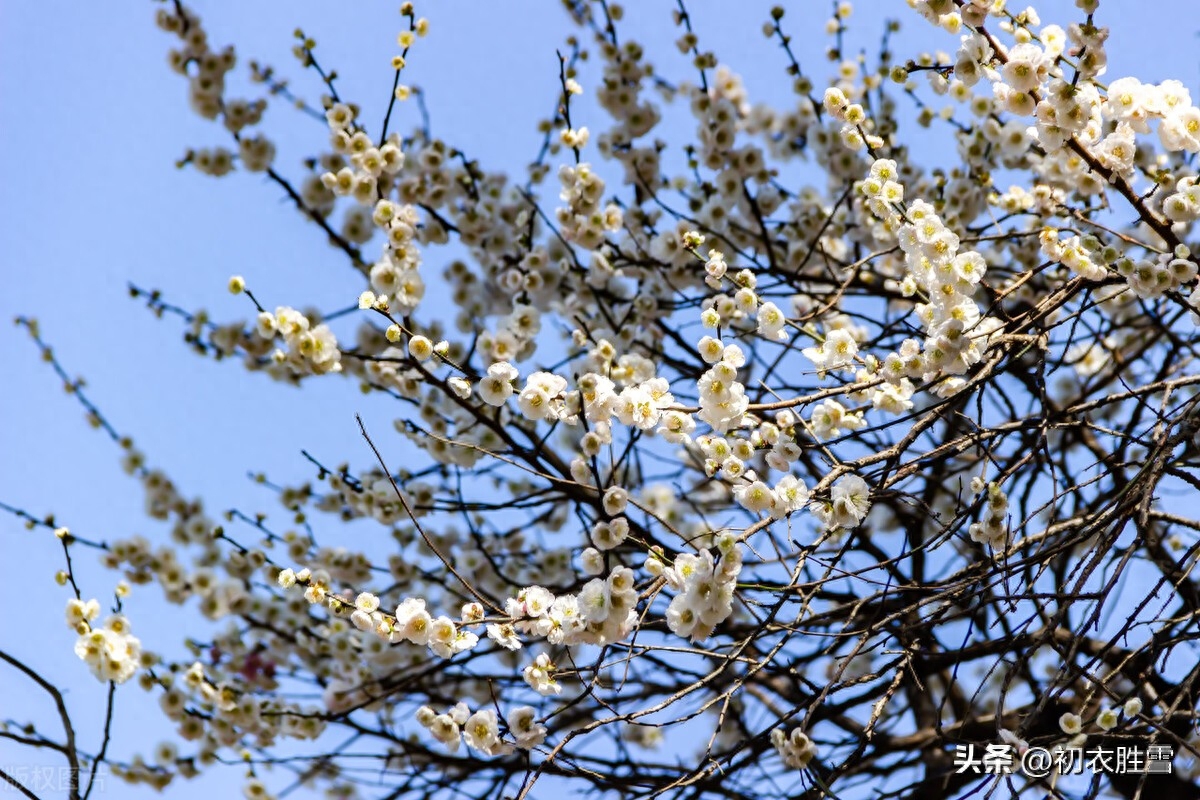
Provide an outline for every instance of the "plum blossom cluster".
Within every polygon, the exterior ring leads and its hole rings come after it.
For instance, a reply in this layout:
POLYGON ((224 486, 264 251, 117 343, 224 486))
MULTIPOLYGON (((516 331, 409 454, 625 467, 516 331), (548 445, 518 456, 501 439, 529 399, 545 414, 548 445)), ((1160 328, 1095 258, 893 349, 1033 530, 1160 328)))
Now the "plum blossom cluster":
MULTIPOLYGON (((1019 117, 1033 117, 1035 125, 1030 129, 1047 154, 1037 169, 1045 178, 1086 195, 1103 193, 1107 177, 1132 182, 1137 169, 1145 166, 1146 150, 1136 139, 1157 130, 1159 145, 1168 153, 1200 153, 1200 113, 1182 82, 1171 79, 1149 85, 1134 77, 1120 77, 1103 86, 1095 82, 1107 69, 1106 43, 1110 29, 1088 22, 1067 25, 1044 25, 1034 38, 1031 32, 1040 21, 1032 8, 1019 15, 1018 42, 1006 49, 977 29, 964 34, 954 64, 954 76, 967 90, 984 77, 991 83, 995 107, 1019 117), (1078 153, 1078 146, 1091 147, 1092 165, 1078 153), (1107 175, 1090 168, 1098 164, 1107 175)), ((925 17, 943 26, 960 15, 945 4, 922 1, 915 6, 925 17)), ((1177 193, 1166 200, 1163 211, 1171 221, 1188 221, 1187 202, 1177 193)), ((997 11, 982 4, 964 5, 959 23, 981 24, 986 15, 997 11)), ((997 143, 1011 142, 1018 147, 1023 136, 1013 127, 1010 135, 998 137, 997 143)), ((933 72, 931 79, 945 91, 945 79, 933 72)))
MULTIPOLYGON (((241 670, 226 678, 217 678, 209 673, 218 671, 214 666, 197 661, 158 679, 163 690, 158 704, 167 717, 178 724, 178 733, 186 741, 200 741, 202 752, 214 752, 221 747, 232 747, 249 735, 261 741, 273 741, 278 737, 306 740, 316 739, 325 729, 326 721, 319 716, 324 709, 274 698, 259 697, 253 692, 256 660, 250 657, 241 663, 241 670)), ((345 682, 332 681, 326 696, 336 696, 345 682)), ((223 645, 237 641, 235 635, 219 637, 223 645)), ((265 665, 259 660, 256 667, 260 669, 265 665)), ((228 651, 236 653, 236 648, 231 646, 228 651)))
POLYGON ((77 656, 86 663, 95 677, 102 682, 123 683, 135 675, 142 663, 141 643, 130 631, 128 620, 123 615, 117 614, 109 616, 101 627, 95 627, 91 624, 100 614, 100 605, 95 599, 84 601, 72 598, 66 606, 66 623, 79 635, 74 648, 77 656))
POLYGON ((1200 152, 1200 110, 1192 103, 1190 93, 1181 81, 1171 79, 1155 84, 1145 84, 1133 77, 1122 77, 1109 83, 1103 109, 1105 118, 1114 122, 1118 129, 1140 134, 1151 133, 1153 123, 1157 123, 1157 130, 1161 146, 1168 151, 1195 153, 1200 152))
MULTIPOLYGON (((720 358, 699 378, 698 385, 700 408, 696 416, 716 433, 721 434, 740 426, 749 404, 744 385, 738 379, 738 369, 745 364, 745 354, 739 346, 733 344, 720 347, 720 358)), ((721 344, 714 339, 712 344, 703 339, 700 344, 702 354, 721 344)))
MULTIPOLYGON (((1144 708, 1143 700, 1135 696, 1128 699, 1120 707, 1104 707, 1099 710, 1093 721, 1097 728, 1103 732, 1112 731, 1124 723, 1136 720, 1144 708)), ((1082 733, 1085 726, 1084 718, 1079 714, 1072 712, 1065 712, 1059 718, 1058 722, 1060 731, 1073 737, 1087 737, 1082 733)))
POLYGON ((225 97, 227 75, 237 64, 236 52, 231 45, 219 51, 212 49, 198 17, 188 9, 182 7, 176 14, 160 8, 156 14, 156 22, 160 29, 178 36, 181 47, 169 51, 168 62, 172 70, 188 78, 188 97, 192 110, 205 119, 221 121, 228 132, 237 135, 237 154, 224 147, 190 149, 179 165, 190 163, 204 174, 220 177, 234 170, 236 160, 249 172, 263 172, 270 168, 275 158, 275 144, 264 135, 245 130, 260 123, 266 107, 265 99, 249 100, 225 97))
MULTIPOLYGON (((381 610, 379 597, 368 592, 361 592, 351 603, 330 590, 331 577, 327 571, 304 568, 298 572, 288 569, 280 570, 278 577, 279 585, 286 589, 296 586, 304 587, 304 597, 310 604, 325 604, 334 614, 347 614, 354 627, 361 631, 372 632, 388 643, 407 642, 427 648, 439 658, 448 659, 459 653, 472 649, 478 642, 478 637, 446 615, 434 617, 426 609, 425 600, 420 598, 405 598, 390 615, 381 610)), ((463 621, 482 619, 482 609, 476 604, 467 604, 463 610, 463 621)))
POLYGON ((384 234, 383 252, 379 260, 369 267, 368 273, 371 289, 379 295, 370 305, 385 310, 392 309, 405 314, 413 312, 425 295, 425 282, 420 272, 421 258, 417 240, 420 219, 412 203, 393 201, 389 196, 399 181, 406 162, 399 135, 394 133, 381 142, 372 139, 357 121, 358 108, 344 103, 332 103, 324 115, 330 130, 331 153, 324 163, 327 168, 320 176, 320 185, 334 198, 352 198, 357 204, 347 215, 343 233, 351 242, 366 243, 377 229, 384 234))
POLYGON ((820 347, 804 348, 802 352, 817 368, 818 374, 823 375, 827 372, 841 370, 854 371, 856 365, 855 361, 858 354, 858 343, 851 332, 844 328, 838 327, 830 330, 823 336, 820 347))
MULTIPOLYGON (((515 597, 508 597, 503 608, 513 622, 506 624, 488 624, 487 631, 488 637, 510 650, 520 649, 521 645, 517 632, 544 640, 553 645, 574 644, 588 640, 584 631, 585 623, 578 597, 572 594, 555 595, 543 587, 534 585, 522 588, 515 597)), ((553 668, 542 655, 534 662, 538 665, 545 665, 545 679, 548 680, 553 668)), ((528 682, 530 674, 527 667, 526 678, 528 682)), ((544 685, 539 677, 538 685, 544 685)))
POLYGON ((420 272, 420 253, 414 241, 418 220, 415 210, 409 205, 398 205, 386 199, 376 202, 372 216, 374 223, 385 232, 386 238, 383 256, 371 266, 369 273, 370 284, 374 291, 386 296, 388 305, 403 313, 409 313, 416 308, 425 295, 425 282, 420 272))
MULTIPOLYGON (((621 229, 623 216, 619 207, 611 203, 602 207, 601 203, 606 184, 588 163, 580 163, 573 166, 562 166, 558 175, 562 188, 559 198, 568 205, 556 209, 556 217, 565 238, 585 249, 594 249, 604 242, 606 233, 621 229)), ((576 146, 582 146, 586 138, 582 142, 576 141, 576 146)))
MULTIPOLYGON (((904 256, 906 274, 900 288, 907 295, 918 294, 926 302, 916 303, 915 312, 924 325, 926 336, 922 346, 914 340, 905 342, 899 352, 887 355, 882 372, 889 381, 898 383, 905 378, 921 379, 928 382, 943 376, 960 376, 982 359, 990 335, 1001 329, 1001 323, 989 316, 983 316, 973 296, 987 269, 987 263, 977 251, 959 252, 960 237, 945 226, 932 205, 919 199, 902 206, 903 188, 895 181, 898 175, 896 162, 878 158, 872 165, 868 177, 859 185, 872 210, 895 235, 904 256)), ((961 378, 952 378, 942 383, 946 390, 961 385, 961 378)))
POLYGON ((791 474, 786 474, 779 478, 774 487, 770 487, 760 478, 754 470, 745 470, 737 456, 731 456, 726 459, 723 471, 727 477, 734 478, 735 467, 742 480, 734 485, 732 492, 733 497, 739 506, 755 514, 768 513, 772 519, 780 519, 804 508, 808 503, 810 497, 808 488, 803 481, 791 474))
POLYGON ((1188 247, 1182 244, 1176 246, 1172 252, 1149 257, 1135 258, 1125 254, 1112 245, 1105 245, 1094 235, 1061 237, 1058 229, 1046 228, 1040 234, 1041 250, 1046 257, 1067 267, 1088 280, 1101 281, 1110 275, 1110 269, 1124 278, 1128 287, 1138 298, 1153 300, 1170 291, 1178 291, 1181 287, 1193 283, 1197 275, 1197 266, 1188 247))
POLYGON ((293 308, 281 306, 273 314, 266 311, 260 312, 256 320, 256 333, 262 339, 269 342, 280 336, 287 346, 287 350, 276 349, 271 356, 272 363, 278 371, 291 377, 313 374, 318 375, 342 371, 341 356, 336 337, 330 328, 324 323, 314 325, 307 315, 293 308))
POLYGON ((420 706, 415 715, 418 722, 452 753, 457 752, 463 740, 473 750, 488 756, 506 755, 516 748, 529 750, 541 744, 546 737, 546 727, 537 722, 535 709, 529 706, 517 706, 510 711, 505 720, 507 732, 512 738, 508 742, 503 738, 496 712, 491 709, 480 709, 472 713, 465 702, 460 702, 446 712, 438 714, 429 706, 420 706))
POLYGON ((1200 178, 1193 176, 1187 176, 1176 182, 1174 189, 1163 202, 1163 213, 1168 219, 1182 227, 1200 218, 1200 178))
POLYGON ((653 554, 647 561, 647 568, 654 574, 661 574, 669 587, 677 593, 667 608, 666 617, 670 630, 679 636, 701 641, 711 636, 716 626, 728 618, 733 610, 733 601, 737 578, 742 568, 741 546, 733 534, 725 531, 716 538, 716 556, 709 548, 701 549, 697 554, 679 553, 670 566, 666 566, 653 554))
POLYGON ((1145 299, 1155 299, 1170 291, 1177 291, 1182 287, 1193 283, 1197 275, 1198 267, 1186 245, 1181 244, 1171 253, 1160 254, 1152 259, 1146 258, 1135 259, 1128 256, 1118 259, 1114 266, 1117 273, 1124 277, 1129 287, 1137 297, 1145 299))
POLYGON ((972 481, 972 488, 979 492, 985 493, 984 513, 981 521, 971 524, 968 531, 971 540, 989 546, 996 551, 1003 551, 1008 544, 1009 532, 1009 506, 1008 497, 998 482, 989 482, 984 485, 983 479, 977 478, 972 481))
MULTIPOLYGON (((524 588, 504 603, 508 621, 485 623, 484 607, 478 602, 464 603, 459 621, 444 615, 433 617, 422 598, 406 597, 391 615, 381 609, 379 596, 361 591, 352 602, 331 590, 331 575, 326 569, 279 570, 277 580, 281 588, 303 587, 307 602, 326 606, 332 614, 348 618, 353 627, 391 644, 408 643, 424 647, 443 660, 474 648, 480 638, 468 628, 485 625, 488 638, 508 651, 522 648, 518 632, 543 639, 552 644, 603 644, 619 641, 629 635, 636 622, 637 595, 632 569, 616 566, 606 578, 595 578, 584 584, 578 595, 566 594, 556 596, 539 585, 524 588)), ((553 667, 542 655, 532 668, 544 674, 531 682, 540 691, 555 684, 552 680, 553 667)), ((620 518, 606 524, 610 528, 624 520, 620 518)))
POLYGON ((833 438, 862 428, 866 423, 861 412, 849 410, 838 401, 831 398, 823 401, 816 406, 811 413, 809 424, 813 435, 821 439, 833 438))
POLYGON ((527 377, 525 386, 518 395, 518 406, 525 418, 537 421, 555 421, 570 416, 571 412, 563 396, 568 384, 565 378, 550 372, 535 372, 527 377))
POLYGON ((632 632, 638 621, 637 609, 638 595, 635 585, 635 575, 629 567, 619 566, 612 569, 607 578, 594 578, 585 583, 577 598, 579 629, 570 639, 564 637, 564 642, 572 641, 595 644, 607 644, 623 640, 632 632))
POLYGON ((827 89, 824 94, 823 101, 824 108, 835 118, 840 120, 844 123, 839 132, 840 139, 848 149, 857 150, 865 147, 873 151, 884 146, 884 139, 877 134, 865 132, 871 122, 861 104, 850 102, 845 93, 840 87, 835 86, 827 89))

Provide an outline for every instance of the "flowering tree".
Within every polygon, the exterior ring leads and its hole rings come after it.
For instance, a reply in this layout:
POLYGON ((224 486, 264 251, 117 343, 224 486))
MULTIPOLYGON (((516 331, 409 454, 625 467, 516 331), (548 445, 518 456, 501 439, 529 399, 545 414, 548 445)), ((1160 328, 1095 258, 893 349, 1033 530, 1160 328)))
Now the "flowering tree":
MULTIPOLYGON (((842 52, 851 6, 833 6, 829 75, 798 59, 780 7, 763 24, 795 102, 765 107, 702 41, 683 2, 674 13, 691 74, 661 75, 623 25, 621 7, 601 0, 565 4, 580 33, 559 50, 559 89, 539 153, 520 176, 491 171, 426 122, 404 131, 397 121, 421 96, 404 82, 406 63, 437 43, 411 3, 404 3, 390 99, 344 97, 311 38, 297 30, 295 54, 316 85, 314 101, 270 66, 248 62, 257 97, 233 97, 225 78, 240 65, 234 49, 211 42, 199 16, 175 1, 156 10, 192 110, 224 128, 227 144, 187 151, 179 166, 238 182, 255 172, 347 260, 344 307, 304 311, 287 286, 228 281, 252 316, 222 323, 171 304, 161 291, 130 288, 155 314, 180 320, 196 353, 300 387, 327 380, 388 399, 395 434, 368 416, 338 465, 311 456, 312 481, 270 487, 295 523, 283 531, 262 514, 216 513, 173 481, 71 381, 33 319, 21 322, 144 487, 149 516, 170 524, 170 541, 96 539, 15 507, 3 508, 61 539, 75 652, 107 690, 109 714, 131 680, 152 696, 183 739, 155 761, 77 745, 64 695, 7 643, 0 660, 56 699, 66 738, 41 725, 0 730, 2 738, 59 752, 71 769, 70 797, 89 795, 98 767, 169 791, 216 759, 245 759, 247 798, 271 798, 302 784, 336 797, 533 797, 568 791, 606 796, 947 798, 989 787, 1032 796, 1194 797, 1200 586, 1190 574, 1200 548, 1196 265, 1187 241, 1200 214, 1200 112, 1181 82, 1106 76, 1107 30, 1096 0, 1077 0, 1075 19, 1052 25, 997 0, 910 0, 908 18, 954 54, 891 53, 892 21, 874 56, 842 52), (144 651, 121 599, 143 583, 204 615, 181 655, 144 651), (1173 771, 1020 769, 1021 756, 1038 749, 1158 747, 1177 753, 1173 771), (292 113, 308 127, 316 153, 302 165, 277 163, 269 129, 292 113), (111 616, 72 566, 92 549, 120 576, 111 616), (954 169, 925 170, 907 146, 930 128, 957 144, 954 169), (578 96, 592 92, 606 116, 580 120, 578 96)), ((0 776, 28 798, 39 795, 7 771, 0 776)))

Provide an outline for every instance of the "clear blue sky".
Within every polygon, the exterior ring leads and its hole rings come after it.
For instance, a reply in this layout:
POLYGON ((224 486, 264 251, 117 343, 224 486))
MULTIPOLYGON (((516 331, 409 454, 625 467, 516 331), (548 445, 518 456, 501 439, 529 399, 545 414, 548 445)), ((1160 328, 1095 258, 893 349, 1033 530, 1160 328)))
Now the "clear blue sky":
MULTIPOLYGON (((187 110, 185 81, 167 69, 165 54, 172 40, 153 26, 153 2, 83 3, 8 0, 0 5, 0 242, 0 365, 0 499, 40 514, 52 511, 81 536, 110 540, 139 532, 156 540, 165 530, 142 515, 141 489, 118 470, 116 447, 91 428, 22 332, 7 323, 16 314, 35 315, 68 369, 87 378, 93 399, 188 495, 204 497, 212 514, 231 508, 280 514, 273 498, 245 479, 247 470, 266 470, 277 482, 300 482, 312 474, 299 452, 304 447, 330 461, 367 461, 353 418, 357 410, 381 433, 391 420, 343 380, 314 381, 301 392, 192 355, 183 344, 177 323, 157 320, 127 296, 126 281, 163 290, 171 301, 188 308, 207 307, 219 321, 249 316, 246 302, 224 292, 228 275, 243 274, 265 304, 346 306, 363 288, 341 257, 260 178, 239 173, 218 181, 171 166, 187 147, 228 144, 224 131, 187 110)), ((521 170, 541 141, 533 124, 552 110, 557 88, 556 47, 574 30, 558 2, 425 2, 417 10, 431 19, 432 33, 413 50, 408 79, 425 89, 435 132, 493 169, 521 170)), ((363 103, 367 119, 377 119, 388 96, 399 3, 211 2, 196 3, 214 44, 237 44, 240 76, 250 57, 275 65, 305 97, 316 99, 321 89, 291 58, 292 32, 298 25, 317 38, 321 62, 340 71, 342 94, 363 103)), ((104 692, 71 651, 74 639, 61 617, 68 594, 52 582, 62 553, 47 532, 28 533, 15 518, 0 517, 0 562, 8 568, 7 599, 17 607, 0 621, 0 641, 65 689, 85 748, 96 748, 104 692)), ((1179 77, 1198 95, 1200 7, 1194 0, 1106 0, 1098 18, 1113 28, 1108 79, 1130 74, 1147 81, 1179 77)), ((783 55, 759 33, 771 3, 691 3, 700 40, 744 76, 753 101, 788 97, 783 55)), ((902 59, 921 49, 954 49, 956 41, 915 19, 899 0, 870 0, 856 4, 854 41, 874 52, 882 13, 900 14, 907 26, 894 49, 902 59)), ((673 47, 672 2, 637 2, 623 33, 642 42, 664 74, 692 79, 684 58, 673 47)), ((135 631, 149 649, 176 653, 188 613, 162 606, 158 588, 137 588, 129 608, 135 631)), ((116 756, 148 751, 168 729, 132 682, 118 692, 116 756)), ((278 101, 263 129, 280 142, 279 169, 299 175, 298 160, 323 146, 324 130, 278 101)), ((788 22, 808 73, 826 74, 821 33, 828 2, 790 3, 788 22)), ((0 667, 0 718, 43 718, 49 702, 0 667)), ((79 550, 77 565, 85 593, 107 603, 117 576, 99 569, 89 551, 79 550)), ((0 742, 0 765, 58 764, 51 758, 0 742)), ((176 786, 171 796, 197 797, 202 786, 230 788, 240 783, 236 767, 207 783, 176 786)), ((586 103, 574 118, 597 132, 605 121, 586 103)), ((1074 6, 1061 0, 1041 5, 1044 22, 1074 19, 1051 11, 1074 6)), ((401 130, 414 124, 415 105, 402 107, 401 130)), ((669 128, 661 133, 678 142, 692 131, 669 128)), ((596 73, 588 70, 580 80, 590 92, 596 73)), ((112 788, 134 799, 151 793, 112 788)))

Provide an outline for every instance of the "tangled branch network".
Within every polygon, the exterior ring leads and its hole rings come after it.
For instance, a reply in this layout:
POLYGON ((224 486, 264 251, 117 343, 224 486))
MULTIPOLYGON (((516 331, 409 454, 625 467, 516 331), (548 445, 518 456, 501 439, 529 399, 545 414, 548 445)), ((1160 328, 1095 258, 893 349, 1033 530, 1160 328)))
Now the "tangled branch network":
MULTIPOLYGON (((248 316, 223 322, 169 303, 163 290, 131 289, 156 314, 177 320, 195 353, 296 386, 335 381, 386 401, 394 431, 367 414, 339 465, 311 461, 311 481, 283 486, 259 476, 287 515, 219 513, 178 486, 70 381, 91 420, 113 438, 170 540, 99 540, 7 505, 33 528, 61 539, 75 651, 110 693, 129 680, 155 700, 182 737, 161 758, 80 748, 43 733, 76 769, 70 796, 83 797, 97 766, 168 791, 216 762, 241 760, 250 799, 310 791, 329 798, 540 797, 702 798, 1197 797, 1200 480, 1197 262, 1189 241, 1200 213, 1200 112, 1183 83, 1106 75, 1109 29, 1097 0, 1079 0, 1062 26, 998 0, 911 0, 895 10, 948 53, 897 54, 899 21, 885 23, 877 53, 849 53, 852 6, 773 8, 761 27, 792 97, 771 108, 704 44, 704 28, 681 1, 673 13, 686 68, 677 76, 656 70, 617 3, 567 1, 577 32, 561 47, 540 150, 522 175, 492 171, 429 121, 421 91, 405 81, 438 33, 405 2, 389 98, 346 98, 312 38, 297 30, 294 53, 318 101, 266 64, 249 62, 254 97, 231 96, 237 51, 212 43, 198 15, 177 2, 156 9, 192 111, 223 129, 226 145, 188 150, 178 166, 250 186, 244 172, 266 181, 265 202, 282 197, 349 266, 334 311, 307 310, 289 287, 229 279, 248 316), (1175 756, 1170 772, 981 772, 955 766, 965 746, 1014 750, 1168 745, 1175 756), (121 602, 130 590, 197 607, 206 620, 175 655, 144 649, 121 602), (121 578, 113 616, 77 581, 70 557, 91 549, 121 578), (787 30, 826 22, 830 72, 807 72, 787 30), (285 168, 268 131, 291 115, 312 142, 313 157, 285 168), (952 143, 953 168, 924 169, 911 146, 936 132, 952 143)), ((67 375, 34 319, 21 320, 56 370, 67 375)), ((4 661, 37 677, 5 644, 4 661)))

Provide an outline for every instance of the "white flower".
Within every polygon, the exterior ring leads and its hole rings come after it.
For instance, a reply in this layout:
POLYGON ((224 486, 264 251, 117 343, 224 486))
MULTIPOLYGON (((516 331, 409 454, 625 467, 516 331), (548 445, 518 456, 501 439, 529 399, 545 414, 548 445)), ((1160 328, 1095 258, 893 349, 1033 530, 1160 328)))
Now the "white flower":
POLYGON ((786 735, 782 729, 775 729, 771 731, 770 740, 782 758, 786 766, 795 769, 804 769, 816 754, 817 750, 816 746, 798 726, 786 735))
POLYGON ((494 363, 488 368, 487 375, 477 383, 477 391, 485 403, 492 406, 502 406, 514 392, 513 381, 518 375, 517 371, 507 362, 502 361, 494 363))
POLYGON ((546 726, 537 723, 535 717, 536 713, 535 709, 529 706, 520 706, 511 710, 506 718, 507 724, 510 732, 515 738, 517 747, 523 749, 531 749, 543 743, 547 734, 546 726))
POLYGON ((453 706, 447 713, 457 725, 461 726, 465 724, 471 713, 469 708, 465 702, 461 701, 453 706))
POLYGON ((706 363, 713 364, 720 360, 723 354, 724 346, 720 339, 706 335, 700 339, 698 346, 698 350, 701 357, 706 363))
POLYGON ((777 501, 773 492, 766 484, 756 479, 749 484, 735 487, 734 492, 735 499, 744 508, 754 513, 758 513, 774 509, 777 501))
POLYGON ((468 746, 489 755, 497 755, 502 751, 497 718, 495 711, 488 709, 481 709, 470 716, 463 727, 464 738, 468 746))
POLYGON ((528 377, 525 387, 518 396, 518 405, 523 415, 530 420, 552 420, 558 416, 554 401, 566 387, 566 379, 548 372, 536 372, 528 377))
POLYGON ((807 504, 809 497, 809 490, 805 484, 793 475, 785 475, 776 484, 774 492, 777 502, 772 515, 781 517, 801 509, 807 504))
POLYGON ((85 601, 72 598, 68 601, 66 609, 66 621, 68 626, 73 629, 77 629, 81 623, 92 621, 98 617, 101 609, 97 600, 93 599, 85 601))
POLYGON ((434 653, 443 658, 450 658, 454 652, 454 646, 457 635, 457 629, 453 620, 446 616, 439 616, 430 623, 428 630, 428 645, 434 653))
POLYGON ((408 351, 411 357, 418 361, 424 361, 429 359, 433 355, 434 351, 432 342, 426 337, 421 335, 415 335, 409 338, 408 347, 408 351))
POLYGON ((537 656, 533 663, 526 667, 523 672, 525 682, 541 695, 556 695, 561 693, 563 687, 551 676, 555 666, 547 654, 543 653, 537 656))
POLYGON ((692 637, 699 622, 699 618, 695 608, 690 605, 688 597, 682 594, 673 599, 667 609, 666 618, 669 628, 672 632, 681 637, 692 637))
POLYGON ((705 264, 705 271, 710 284, 715 283, 719 284, 719 280, 726 274, 727 266, 723 255, 720 251, 710 250, 708 258, 705 264))
POLYGON ((852 365, 857 352, 857 343, 849 332, 845 330, 840 329, 830 332, 822 346, 821 352, 826 369, 836 369, 852 365))
POLYGON ((516 633, 514 627, 510 624, 503 625, 495 623, 491 623, 486 626, 487 636, 501 646, 509 650, 516 650, 521 649, 522 644, 516 633))
POLYGON ((653 427, 657 424, 661 411, 651 393, 643 386, 626 387, 618 397, 614 407, 614 412, 623 425, 636 427, 644 431, 653 427))
POLYGON ((533 420, 546 419, 550 418, 553 412, 550 406, 550 397, 544 389, 538 386, 529 385, 518 395, 518 405, 523 415, 528 419, 533 420))
POLYGON ((761 305, 757 314, 757 332, 767 338, 782 342, 788 338, 785 330, 786 318, 780 309, 772 302, 767 301, 761 305))
POLYGON ((861 522, 870 509, 869 487, 865 480, 854 474, 849 474, 840 478, 834 485, 831 491, 831 517, 832 527, 853 528, 861 522))
POLYGON ((1082 729, 1082 721, 1080 716, 1076 714, 1067 712, 1060 716, 1059 721, 1059 726, 1063 733, 1070 735, 1074 735, 1080 733, 1082 729))
POLYGON ((531 586, 521 590, 519 597, 524 604, 526 614, 531 617, 543 617, 547 615, 555 599, 552 592, 540 586, 531 586))
POLYGON ((722 355, 722 362, 726 365, 735 369, 739 368, 745 365, 746 361, 746 357, 744 352, 736 343, 725 346, 722 355))
POLYGON ((590 538, 594 546, 601 551, 610 550, 620 545, 628 535, 629 528, 628 521, 622 517, 609 521, 598 521, 592 528, 590 532, 590 538))
POLYGON ((482 605, 478 602, 472 601, 463 604, 460 611, 460 618, 464 624, 480 622, 484 617, 485 613, 482 605))
POLYGON ((598 549, 594 547, 588 547, 583 550, 580 556, 581 567, 584 573, 590 576, 595 576, 601 574, 604 570, 604 557, 602 552, 598 549))
POLYGON ((442 714, 433 718, 428 727, 435 739, 447 746, 447 750, 452 754, 458 750, 461 740, 461 729, 458 723, 448 714, 442 714))
POLYGON ((602 499, 602 506, 607 514, 614 516, 623 512, 627 506, 628 500, 628 491, 622 487, 616 486, 611 486, 605 492, 602 499))
POLYGON ((497 377, 510 383, 516 380, 519 376, 518 370, 506 361, 498 361, 491 364, 488 369, 488 375, 497 377))
POLYGON ((479 640, 477 635, 472 632, 463 630, 457 630, 451 646, 451 654, 464 652, 475 647, 479 640))
POLYGON ((820 439, 827 439, 842 435, 843 429, 851 431, 862 427, 864 419, 858 414, 849 412, 838 402, 831 398, 825 400, 813 410, 810 420, 813 435, 820 439))
MULTIPOLYGON (((695 428, 695 420, 690 415, 680 411, 667 410, 660 419, 660 424, 656 431, 661 436, 668 442, 674 444, 682 444, 688 441, 695 428)), ((1195 294, 1200 298, 1200 293, 1195 294)))
POLYGON ((1014 90, 1021 93, 1026 93, 1037 88, 1046 77, 1047 71, 1043 52, 1037 45, 1030 43, 1014 45, 1008 52, 1007 61, 1000 71, 1005 83, 1014 90))
POLYGON ((274 338, 277 332, 277 325, 275 316, 269 312, 264 311, 257 314, 255 324, 255 331, 258 336, 263 339, 269 340, 274 338))
POLYGON ((353 121, 355 117, 355 113, 351 107, 343 103, 335 103, 325 114, 326 119, 331 128, 336 131, 347 128, 353 121))
POLYGON ((248 800, 273 800, 274 796, 269 793, 265 785, 259 779, 250 779, 243 788, 243 796, 248 800))
POLYGON ((578 602, 581 614, 587 623, 602 623, 608 619, 612 607, 611 596, 607 582, 596 578, 585 584, 578 596, 578 602))
POLYGON ((847 104, 847 99, 842 90, 836 87, 830 87, 825 90, 823 98, 823 103, 825 110, 831 114, 840 118, 841 111, 847 104))

